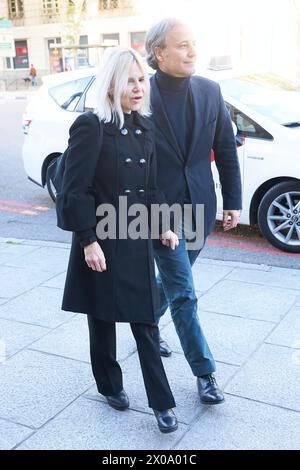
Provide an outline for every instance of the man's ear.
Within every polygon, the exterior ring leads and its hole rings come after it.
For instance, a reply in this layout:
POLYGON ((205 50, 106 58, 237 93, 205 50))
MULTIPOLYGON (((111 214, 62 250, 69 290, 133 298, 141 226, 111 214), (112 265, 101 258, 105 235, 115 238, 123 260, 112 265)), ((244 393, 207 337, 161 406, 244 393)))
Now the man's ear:
POLYGON ((156 58, 158 62, 162 62, 163 60, 163 51, 161 47, 156 47, 154 50, 156 58))

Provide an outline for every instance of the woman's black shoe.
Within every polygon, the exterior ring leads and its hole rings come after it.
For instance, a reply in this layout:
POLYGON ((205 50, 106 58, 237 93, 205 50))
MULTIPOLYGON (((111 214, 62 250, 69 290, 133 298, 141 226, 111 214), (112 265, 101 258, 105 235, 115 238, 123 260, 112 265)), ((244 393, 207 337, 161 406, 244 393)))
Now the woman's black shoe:
POLYGON ((127 409, 129 406, 129 399, 125 391, 123 389, 122 391, 112 396, 105 396, 106 399, 109 405, 113 408, 121 411, 127 409))
POLYGON ((162 433, 170 433, 176 431, 178 427, 178 424, 177 419, 172 409, 169 409, 161 411, 155 410, 153 409, 154 414, 157 420, 158 425, 159 429, 162 433))

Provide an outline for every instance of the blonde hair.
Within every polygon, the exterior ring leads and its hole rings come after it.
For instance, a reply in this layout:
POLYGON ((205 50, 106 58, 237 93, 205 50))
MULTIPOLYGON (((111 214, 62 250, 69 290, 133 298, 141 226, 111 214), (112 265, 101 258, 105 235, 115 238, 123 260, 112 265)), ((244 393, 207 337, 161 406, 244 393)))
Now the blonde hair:
POLYGON ((100 120, 107 122, 115 122, 120 129, 124 126, 124 114, 121 105, 122 94, 126 91, 128 84, 128 79, 130 75, 130 68, 135 61, 144 75, 145 81, 145 93, 143 102, 141 108, 138 112, 143 116, 150 116, 150 87, 148 75, 145 66, 141 57, 134 49, 128 48, 113 48, 105 51, 103 58, 102 64, 97 76, 96 81, 97 96, 95 112, 100 120))

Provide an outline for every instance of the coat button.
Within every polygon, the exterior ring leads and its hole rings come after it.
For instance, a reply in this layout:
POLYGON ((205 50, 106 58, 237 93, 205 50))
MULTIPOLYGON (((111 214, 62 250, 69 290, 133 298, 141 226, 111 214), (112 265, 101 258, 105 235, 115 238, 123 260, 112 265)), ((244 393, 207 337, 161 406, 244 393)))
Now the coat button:
POLYGON ((140 196, 144 196, 145 192, 145 190, 144 189, 140 189, 138 192, 140 196))
POLYGON ((139 161, 140 166, 141 165, 144 165, 146 162, 147 161, 143 158, 142 157, 139 161))
POLYGON ((125 160, 125 164, 128 165, 130 165, 132 163, 132 159, 130 158, 126 158, 125 160))
POLYGON ((124 189, 124 194, 128 195, 131 194, 131 190, 127 189, 124 189))
POLYGON ((135 132, 136 135, 141 135, 142 133, 143 132, 139 129, 136 129, 135 132))
POLYGON ((121 130, 121 134, 125 136, 126 135, 128 134, 128 130, 126 128, 122 128, 121 130))

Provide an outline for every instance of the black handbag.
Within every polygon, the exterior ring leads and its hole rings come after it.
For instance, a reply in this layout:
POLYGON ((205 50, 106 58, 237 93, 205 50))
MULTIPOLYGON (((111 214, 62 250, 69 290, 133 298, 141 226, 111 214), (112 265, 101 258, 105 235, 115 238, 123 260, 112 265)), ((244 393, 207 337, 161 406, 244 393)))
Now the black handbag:
POLYGON ((68 149, 66 149, 66 151, 58 157, 53 160, 49 165, 47 169, 47 176, 51 181, 57 193, 61 191, 64 173, 65 167, 65 162, 67 157, 68 149))
MULTIPOLYGON (((69 146, 63 153, 52 161, 49 165, 47 169, 47 178, 51 178, 50 179, 57 193, 61 192, 64 175, 65 169, 65 165, 68 154, 69 148, 69 146)), ((94 114, 93 114, 97 120, 100 129, 100 123, 98 117, 94 114)))

